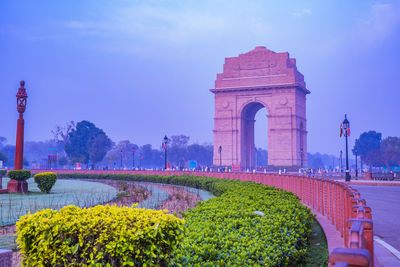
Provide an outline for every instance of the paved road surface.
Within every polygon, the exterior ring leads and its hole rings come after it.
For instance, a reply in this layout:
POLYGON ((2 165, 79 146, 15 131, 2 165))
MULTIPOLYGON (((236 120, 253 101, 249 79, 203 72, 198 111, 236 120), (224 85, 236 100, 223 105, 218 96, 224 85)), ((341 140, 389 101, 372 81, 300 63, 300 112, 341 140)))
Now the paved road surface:
POLYGON ((367 206, 371 207, 374 225, 374 234, 395 248, 400 251, 400 187, 398 186, 393 187, 389 186, 366 186, 352 185, 353 188, 358 189, 362 198, 366 199, 367 206))

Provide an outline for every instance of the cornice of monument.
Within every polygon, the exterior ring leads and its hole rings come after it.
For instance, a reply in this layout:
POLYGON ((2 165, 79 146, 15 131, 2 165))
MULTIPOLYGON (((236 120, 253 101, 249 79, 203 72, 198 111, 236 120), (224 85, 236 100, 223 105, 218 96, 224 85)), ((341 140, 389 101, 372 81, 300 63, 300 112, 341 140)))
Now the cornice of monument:
POLYGON ((237 86, 233 87, 215 88, 209 90, 214 94, 217 93, 231 92, 248 91, 271 90, 276 89, 292 89, 294 88, 299 90, 306 94, 310 94, 310 91, 301 85, 299 84, 293 84, 290 83, 286 84, 282 84, 266 85, 246 86, 237 86))
POLYGON ((304 76, 297 70, 296 59, 290 57, 288 52, 277 53, 262 46, 259 46, 248 52, 235 57, 231 57, 225 58, 225 62, 223 68, 223 72, 218 74, 215 83, 215 88, 209 90, 214 93, 226 92, 264 90, 291 88, 295 88, 306 94, 311 93, 307 89, 304 80, 304 76))

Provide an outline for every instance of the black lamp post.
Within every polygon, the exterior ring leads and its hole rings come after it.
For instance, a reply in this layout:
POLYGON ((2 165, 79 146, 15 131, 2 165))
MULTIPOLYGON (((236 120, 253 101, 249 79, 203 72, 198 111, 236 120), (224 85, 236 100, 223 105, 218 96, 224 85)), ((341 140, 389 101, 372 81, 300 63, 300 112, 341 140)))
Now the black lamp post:
POLYGON ((222 165, 222 146, 219 146, 218 151, 219 151, 220 159, 220 168, 222 165))
POLYGON ((340 172, 344 171, 343 170, 342 154, 342 150, 340 150, 340 172))
POLYGON ((120 165, 120 170, 122 170, 122 160, 123 156, 122 153, 123 153, 121 149, 120 153, 121 151, 120 165))
POLYGON ((167 145, 169 141, 168 136, 167 138, 166 134, 163 140, 163 145, 165 152, 165 170, 167 170, 167 145))
POLYGON ((132 150, 133 160, 133 168, 131 169, 134 169, 135 163, 135 149, 133 146, 132 150))
POLYGON ((345 114, 345 118, 343 122, 343 132, 345 137, 346 149, 346 168, 345 181, 350 181, 351 179, 349 168, 348 159, 348 137, 350 134, 350 129, 349 122, 347 118, 347 114, 345 114))
POLYGON ((300 150, 301 156, 300 154, 301 158, 301 168, 303 168, 303 148, 300 148, 300 150))
POLYGON ((357 149, 354 150, 356 161, 356 167, 355 176, 358 177, 358 163, 357 160, 358 162, 357 157, 357 153, 358 153, 357 149))

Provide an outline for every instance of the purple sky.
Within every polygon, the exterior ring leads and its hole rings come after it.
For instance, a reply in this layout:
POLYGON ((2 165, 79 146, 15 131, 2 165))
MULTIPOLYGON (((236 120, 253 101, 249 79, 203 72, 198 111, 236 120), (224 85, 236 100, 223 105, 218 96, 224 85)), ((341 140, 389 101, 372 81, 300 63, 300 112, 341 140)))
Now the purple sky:
MULTIPOLYGON (((287 51, 296 58, 298 68, 304 75, 310 94, 307 99, 308 139, 308 151, 338 154, 344 143, 339 137, 339 125, 347 112, 352 127, 351 146, 362 131, 378 130, 385 136, 400 136, 400 66, 400 1, 353 1, 217 1, 107 1, 103 0, 81 1, 0 1, 0 136, 6 137, 9 143, 14 143, 17 117, 15 96, 21 79, 25 80, 29 96, 26 115, 25 140, 45 140, 51 138, 51 130, 57 125, 63 125, 68 121, 90 120, 104 130, 115 141, 127 139, 139 144, 151 143, 158 148, 164 135, 185 134, 191 136, 191 142, 212 142, 213 116, 213 94, 208 90, 214 86, 216 74, 221 72, 225 57, 237 56, 261 45, 277 52, 287 51)), ((256 115, 256 145, 266 148, 266 110, 256 115)))

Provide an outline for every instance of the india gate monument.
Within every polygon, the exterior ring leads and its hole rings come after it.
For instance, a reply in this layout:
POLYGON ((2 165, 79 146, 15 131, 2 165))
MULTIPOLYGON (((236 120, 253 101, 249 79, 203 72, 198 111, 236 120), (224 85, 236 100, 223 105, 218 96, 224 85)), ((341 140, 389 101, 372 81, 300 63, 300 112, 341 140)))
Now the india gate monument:
POLYGON ((275 166, 307 166, 307 160, 306 95, 311 92, 307 90, 303 75, 297 69, 295 59, 290 57, 288 52, 276 53, 264 47, 256 47, 255 49, 235 57, 226 58, 223 67, 223 73, 218 74, 215 83, 215 88, 211 90, 215 98, 214 137, 214 143, 213 164, 219 166, 220 164, 230 166, 234 169, 250 169, 255 167, 255 154, 254 133, 255 115, 261 108, 265 107, 267 111, 268 125, 268 165, 275 166))

